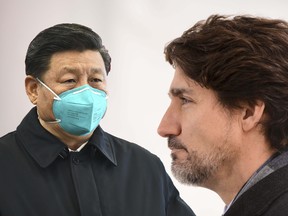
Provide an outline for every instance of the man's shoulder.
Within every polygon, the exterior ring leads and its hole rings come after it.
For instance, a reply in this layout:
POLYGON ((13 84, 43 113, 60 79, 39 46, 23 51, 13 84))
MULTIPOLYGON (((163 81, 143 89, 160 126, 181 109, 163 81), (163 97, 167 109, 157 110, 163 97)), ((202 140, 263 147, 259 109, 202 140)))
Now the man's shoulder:
POLYGON ((126 151, 133 151, 145 154, 152 155, 152 153, 144 147, 134 142, 119 137, 106 132, 105 131, 106 137, 107 137, 110 144, 114 145, 115 148, 119 150, 126 151))
POLYGON ((113 146, 113 150, 114 149, 118 159, 123 157, 128 158, 130 158, 134 160, 145 160, 145 162, 153 161, 154 162, 159 163, 160 159, 153 153, 144 147, 137 143, 133 142, 127 140, 111 134, 106 132, 105 133, 107 140, 108 138, 108 143, 113 146))
POLYGON ((288 211, 288 165, 285 166, 279 169, 267 177, 267 179, 263 179, 263 185, 260 185, 259 190, 263 190, 264 191, 263 196, 267 197, 265 198, 267 199, 263 199, 262 204, 267 207, 262 209, 262 211, 259 211, 259 215, 271 216, 273 215, 282 216, 286 216, 288 211))
POLYGON ((277 198, 276 196, 272 203, 271 204, 269 203, 266 204, 271 206, 269 207, 268 207, 266 211, 263 212, 263 216, 276 216, 274 215, 281 216, 287 216, 288 210, 288 191, 287 186, 277 198))
POLYGON ((8 148, 12 146, 14 142, 15 144, 16 142, 15 137, 16 131, 12 131, 14 132, 10 132, 6 134, 1 137, 0 138, 0 149, 8 148))
POLYGON ((287 215, 288 209, 288 164, 267 176, 253 186, 239 197, 235 202, 229 209, 225 215, 225 216, 236 215, 246 216, 251 215, 261 215, 270 216, 274 215, 281 216, 287 215))
POLYGON ((13 166, 12 164, 19 164, 20 158, 23 157, 23 152, 18 142, 19 142, 17 138, 17 133, 14 131, 0 137, 0 172, 3 172, 3 168, 5 171, 10 165, 13 166))

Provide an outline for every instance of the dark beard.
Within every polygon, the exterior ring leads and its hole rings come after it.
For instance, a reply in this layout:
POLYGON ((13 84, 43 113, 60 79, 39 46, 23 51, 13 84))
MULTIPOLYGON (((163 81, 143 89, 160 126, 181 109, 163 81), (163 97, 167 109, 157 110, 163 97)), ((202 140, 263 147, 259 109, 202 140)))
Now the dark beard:
MULTIPOLYGON (((220 155, 214 154, 216 155, 200 155, 195 151, 189 153, 189 155, 185 161, 177 161, 177 155, 171 154, 172 159, 172 163, 171 170, 176 179, 180 182, 184 184, 191 185, 195 185, 199 186, 202 185, 217 171, 219 163, 213 163, 214 160, 219 161, 217 158, 220 158, 221 154, 220 155)), ((180 149, 184 149, 188 152, 182 143, 175 137, 168 137, 168 146, 171 148, 180 149)))
POLYGON ((184 184, 191 185, 195 185, 199 186, 203 184, 209 178, 211 174, 214 169, 203 167, 198 167, 194 165, 196 164, 194 163, 199 164, 200 159, 193 156, 194 158, 192 162, 191 157, 187 158, 187 161, 183 162, 177 162, 177 160, 172 161, 171 169, 172 173, 176 179, 180 182, 184 184))

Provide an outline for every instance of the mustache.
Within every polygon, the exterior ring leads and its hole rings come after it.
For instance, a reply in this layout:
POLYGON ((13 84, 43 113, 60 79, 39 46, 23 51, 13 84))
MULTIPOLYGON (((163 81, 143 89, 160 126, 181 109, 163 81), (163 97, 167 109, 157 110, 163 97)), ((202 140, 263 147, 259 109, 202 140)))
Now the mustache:
POLYGON ((174 136, 169 136, 168 139, 168 147, 171 149, 186 149, 182 142, 176 137, 174 136))

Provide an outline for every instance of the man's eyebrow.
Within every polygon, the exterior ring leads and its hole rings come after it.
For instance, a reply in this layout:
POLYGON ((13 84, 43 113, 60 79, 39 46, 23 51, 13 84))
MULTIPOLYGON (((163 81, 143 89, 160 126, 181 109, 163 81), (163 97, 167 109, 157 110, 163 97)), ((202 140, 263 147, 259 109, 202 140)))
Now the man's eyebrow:
POLYGON ((107 73, 100 68, 101 67, 94 67, 96 68, 92 68, 90 71, 94 73, 102 73, 100 74, 105 73, 107 73))
POLYGON ((171 96, 176 97, 180 95, 183 95, 185 93, 191 93, 193 92, 192 89, 180 88, 171 88, 169 91, 168 95, 171 97, 171 96))
POLYGON ((66 66, 60 69, 61 74, 62 73, 69 72, 73 72, 71 73, 76 72, 79 71, 77 69, 73 67, 68 67, 66 66))

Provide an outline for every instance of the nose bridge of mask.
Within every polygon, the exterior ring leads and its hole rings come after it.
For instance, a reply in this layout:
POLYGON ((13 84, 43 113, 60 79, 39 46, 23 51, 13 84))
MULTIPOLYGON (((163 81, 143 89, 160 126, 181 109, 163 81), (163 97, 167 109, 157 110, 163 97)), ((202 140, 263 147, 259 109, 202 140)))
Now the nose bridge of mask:
POLYGON ((35 79, 40 83, 48 90, 54 95, 54 99, 57 100, 61 100, 61 98, 48 86, 38 78, 35 79))
POLYGON ((82 88, 76 91, 74 89, 74 92, 72 92, 73 95, 81 93, 85 91, 88 91, 94 94, 99 95, 103 95, 101 93, 96 91, 97 90, 92 89, 92 87, 88 85, 85 85, 79 88, 82 88))
POLYGON ((88 85, 84 85, 83 88, 73 92, 72 94, 78 94, 84 91, 88 91, 95 95, 101 96, 105 98, 106 99, 108 99, 108 97, 106 93, 107 92, 105 92, 102 90, 101 90, 94 88, 87 84, 88 85))

